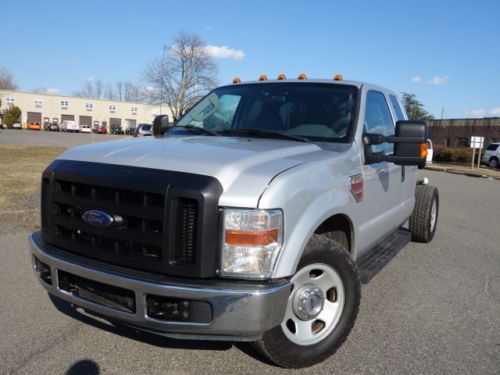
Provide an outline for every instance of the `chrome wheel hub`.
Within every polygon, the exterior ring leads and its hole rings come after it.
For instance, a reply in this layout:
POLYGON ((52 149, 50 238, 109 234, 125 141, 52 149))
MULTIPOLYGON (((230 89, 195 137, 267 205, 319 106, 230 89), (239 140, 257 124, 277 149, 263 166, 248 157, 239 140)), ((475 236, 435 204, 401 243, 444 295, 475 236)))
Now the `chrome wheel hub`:
POLYGON ((325 299, 325 295, 319 287, 312 283, 307 283, 302 286, 296 290, 294 294, 293 301, 293 309, 295 313, 300 319, 305 321, 312 319, 316 317, 320 314, 323 309, 325 299))
POLYGON ((293 290, 290 295, 281 328, 288 339, 295 344, 303 346, 313 345, 325 339, 336 327, 342 315, 345 302, 345 292, 342 280, 338 272, 328 264, 317 263, 306 266, 298 271, 292 278, 293 290))

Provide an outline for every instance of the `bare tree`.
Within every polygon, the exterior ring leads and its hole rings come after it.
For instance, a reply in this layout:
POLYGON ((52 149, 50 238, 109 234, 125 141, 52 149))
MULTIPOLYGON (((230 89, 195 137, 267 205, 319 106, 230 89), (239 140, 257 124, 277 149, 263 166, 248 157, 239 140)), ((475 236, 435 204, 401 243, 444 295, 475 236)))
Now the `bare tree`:
POLYGON ((144 97, 142 90, 129 81, 125 81, 124 84, 124 95, 123 100, 128 101, 138 102, 143 101, 144 97))
POLYGON ((104 94, 104 84, 102 80, 100 79, 98 79, 94 81, 95 98, 99 99, 103 98, 104 94))
POLYGON ((124 96, 124 86, 123 81, 117 81, 115 85, 116 91, 116 98, 120 101, 122 101, 124 96))
POLYGON ((1 68, 3 69, 0 69, 0 89, 11 90, 16 90, 18 87, 11 72, 5 68, 1 68))
POLYGON ((112 84, 108 83, 106 86, 105 93, 104 95, 106 99, 110 100, 114 100, 115 98, 114 90, 112 84))
POLYGON ((172 114, 174 121, 178 119, 208 91, 216 86, 216 79, 217 67, 213 60, 206 51, 204 41, 197 35, 180 32, 173 38, 173 42, 163 59, 155 59, 147 65, 144 74, 144 80, 148 89, 149 101, 153 103, 166 103, 172 114))

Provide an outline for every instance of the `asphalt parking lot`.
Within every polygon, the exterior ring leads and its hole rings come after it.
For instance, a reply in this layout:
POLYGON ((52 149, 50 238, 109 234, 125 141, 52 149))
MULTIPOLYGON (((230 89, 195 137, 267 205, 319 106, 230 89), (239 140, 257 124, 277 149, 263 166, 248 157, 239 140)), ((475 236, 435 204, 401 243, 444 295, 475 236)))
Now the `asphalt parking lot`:
MULTIPOLYGON (((500 189, 500 181, 423 170, 419 172, 440 188, 441 209, 436 237, 431 244, 410 244, 362 290, 361 310, 354 328, 346 342, 333 357, 314 367, 296 372, 307 374, 409 374, 497 374, 500 367, 500 189)), ((182 341, 158 337, 111 325, 76 311, 63 302, 50 299, 31 271, 26 230, 3 231, 0 224, 0 247, 3 257, 0 268, 0 373, 25 374, 188 374, 225 373, 278 374, 286 371, 265 363, 246 345, 197 341, 182 341)), ((11 136, 43 141, 44 133, 28 135, 23 131, 11 136)), ((81 134, 58 134, 64 142, 80 141, 81 134)), ((95 135, 97 139, 116 139, 116 137, 95 135)), ((2 131, 0 144, 5 134, 13 131, 2 131)))
POLYGON ((11 144, 29 146, 57 146, 69 148, 91 143, 101 142, 127 138, 131 136, 120 136, 107 134, 83 133, 50 132, 26 130, 0 129, 0 144, 11 144))

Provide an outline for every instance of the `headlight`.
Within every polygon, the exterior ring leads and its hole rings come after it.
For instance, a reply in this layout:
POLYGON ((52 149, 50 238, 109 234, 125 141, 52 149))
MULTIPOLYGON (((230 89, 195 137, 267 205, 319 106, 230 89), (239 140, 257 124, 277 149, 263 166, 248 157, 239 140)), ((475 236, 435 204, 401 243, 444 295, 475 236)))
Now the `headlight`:
POLYGON ((282 246, 283 238, 283 215, 281 210, 228 209, 224 209, 224 240, 222 254, 221 275, 227 277, 242 278, 263 279, 271 277, 275 263, 282 246))

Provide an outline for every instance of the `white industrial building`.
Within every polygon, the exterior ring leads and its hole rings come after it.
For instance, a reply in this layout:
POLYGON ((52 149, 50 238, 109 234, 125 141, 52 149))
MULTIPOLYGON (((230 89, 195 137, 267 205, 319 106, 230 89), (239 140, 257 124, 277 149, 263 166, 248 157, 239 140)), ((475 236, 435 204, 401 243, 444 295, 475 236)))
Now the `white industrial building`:
POLYGON ((33 93, 9 90, 0 90, 0 114, 11 105, 17 106, 22 110, 21 121, 23 127, 32 122, 37 122, 41 124, 56 122, 60 124, 65 120, 72 120, 77 122, 81 125, 87 125, 91 127, 104 126, 108 129, 112 126, 118 125, 125 129, 136 126, 141 123, 151 123, 157 114, 170 114, 165 106, 161 108, 158 106, 135 102, 97 99, 92 99, 70 96, 55 95, 43 93, 33 93))

